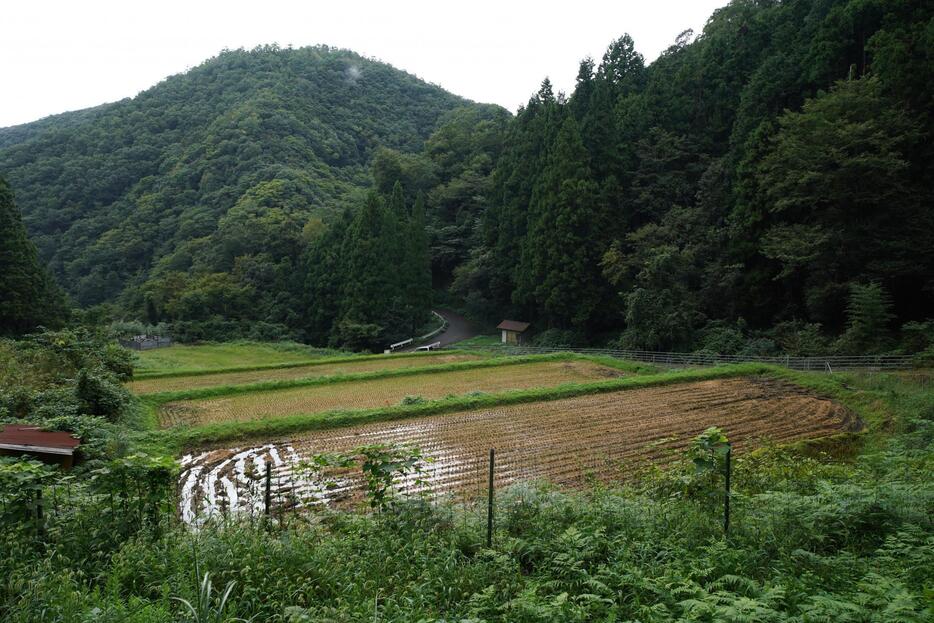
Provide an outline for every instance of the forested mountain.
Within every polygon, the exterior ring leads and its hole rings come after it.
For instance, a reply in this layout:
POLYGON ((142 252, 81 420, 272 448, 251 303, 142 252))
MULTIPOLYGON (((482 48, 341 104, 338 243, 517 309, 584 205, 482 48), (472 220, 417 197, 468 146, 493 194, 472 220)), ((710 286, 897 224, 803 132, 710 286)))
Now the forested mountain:
POLYGON ((548 79, 515 116, 497 107, 470 104, 392 68, 329 48, 227 52, 130 100, 0 131, 0 173, 9 178, 42 257, 80 305, 114 301, 119 312, 172 323, 180 334, 206 337, 191 327, 212 323, 226 331, 239 322, 258 337, 288 333, 301 339, 374 346, 417 321, 426 306, 424 265, 430 262, 434 290, 448 290, 471 314, 490 320, 512 317, 532 321, 542 343, 612 343, 623 347, 761 353, 875 352, 934 343, 934 279, 934 5, 913 0, 736 0, 713 14, 701 35, 684 31, 656 61, 647 65, 628 35, 618 38, 599 61, 584 59, 572 94, 555 93, 548 79), (419 284, 411 294, 421 313, 403 300, 409 283, 419 284))
POLYGON ((246 317, 284 323, 299 305, 296 301, 275 301, 297 269, 297 261, 315 227, 335 216, 352 192, 371 185, 369 166, 374 150, 384 146, 405 153, 419 150, 444 113, 470 103, 401 71, 347 51, 321 47, 283 50, 273 46, 247 51, 227 51, 184 74, 170 78, 132 99, 0 131, 0 169, 15 189, 28 228, 55 275, 80 305, 116 301, 129 310, 149 309, 156 318, 246 317))
MULTIPOLYGON (((934 126, 932 120, 934 61, 934 4, 902 0, 735 1, 713 15, 700 37, 686 31, 649 67, 627 35, 612 43, 599 63, 583 60, 573 94, 555 94, 547 80, 508 127, 469 261, 458 268, 455 286, 477 313, 521 318, 553 331, 539 339, 564 342, 611 341, 630 348, 807 352, 814 351, 871 352, 891 348, 898 323, 934 317, 934 126)), ((932 332, 932 322, 906 326, 907 332, 932 332)))

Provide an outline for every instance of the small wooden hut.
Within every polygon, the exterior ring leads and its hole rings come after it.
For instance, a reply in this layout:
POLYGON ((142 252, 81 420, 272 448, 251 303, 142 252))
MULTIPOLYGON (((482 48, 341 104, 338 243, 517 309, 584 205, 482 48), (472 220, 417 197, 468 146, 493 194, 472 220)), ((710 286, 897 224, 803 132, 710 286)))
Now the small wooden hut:
POLYGON ((530 323, 512 320, 503 320, 496 328, 501 331, 501 342, 504 344, 518 345, 522 343, 522 335, 526 332, 530 325, 530 323))

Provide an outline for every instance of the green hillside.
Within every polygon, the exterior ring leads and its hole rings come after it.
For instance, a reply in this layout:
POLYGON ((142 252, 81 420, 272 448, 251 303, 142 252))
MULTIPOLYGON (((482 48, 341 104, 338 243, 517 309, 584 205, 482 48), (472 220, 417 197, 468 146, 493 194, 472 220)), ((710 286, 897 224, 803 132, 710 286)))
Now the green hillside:
POLYGON ((494 324, 505 317, 531 321, 538 345, 609 345, 627 349, 769 355, 914 353, 934 347, 934 174, 933 9, 911 0, 800 0, 792 2, 733 2, 713 13, 702 33, 684 32, 653 62, 647 64, 630 35, 621 34, 599 59, 582 59, 573 91, 558 94, 547 79, 514 117, 499 107, 474 105, 385 65, 327 48, 227 52, 128 101, 0 131, 0 176, 7 177, 41 258, 79 305, 114 304, 97 316, 167 323, 178 340, 288 338, 321 345, 377 349, 412 334, 432 305, 431 289, 472 317, 494 324))
MULTIPOLYGON (((235 272, 235 259, 259 281, 274 281, 308 233, 319 219, 327 220, 354 190, 370 186, 369 162, 378 146, 409 152, 419 150, 444 113, 469 102, 387 65, 344 50, 321 47, 286 49, 268 46, 250 51, 226 51, 184 74, 173 76, 134 98, 83 111, 55 116, 28 125, 0 129, 0 173, 9 180, 32 238, 59 281, 81 306, 118 299, 128 286, 139 286, 147 277, 175 271, 214 274, 235 272)), ((124 295, 128 306, 141 305, 138 288, 124 295)))

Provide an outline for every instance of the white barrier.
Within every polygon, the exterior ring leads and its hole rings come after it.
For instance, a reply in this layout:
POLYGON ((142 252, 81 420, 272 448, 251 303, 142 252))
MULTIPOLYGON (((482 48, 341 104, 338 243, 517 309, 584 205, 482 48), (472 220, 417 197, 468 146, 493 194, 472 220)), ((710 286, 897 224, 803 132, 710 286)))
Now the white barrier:
MULTIPOLYGON (((386 349, 383 350, 384 354, 390 354, 399 348, 412 344, 417 341, 420 342, 433 337, 441 333, 447 329, 448 323, 443 316, 432 310, 431 313, 441 321, 441 325, 436 329, 424 335, 413 338, 409 338, 405 340, 392 344, 386 349)), ((439 342, 416 348, 417 351, 424 350, 433 350, 440 347, 440 341, 439 342)))
POLYGON ((425 340, 435 336, 446 330, 448 326, 448 322, 438 313, 432 310, 431 313, 441 321, 441 325, 436 329, 424 335, 415 338, 419 341, 425 340))

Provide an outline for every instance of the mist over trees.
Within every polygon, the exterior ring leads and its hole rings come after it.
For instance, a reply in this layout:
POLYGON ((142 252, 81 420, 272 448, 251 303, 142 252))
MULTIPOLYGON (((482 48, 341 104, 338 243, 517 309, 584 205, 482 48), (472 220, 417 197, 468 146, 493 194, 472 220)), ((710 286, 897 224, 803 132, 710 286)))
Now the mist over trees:
POLYGON ((715 12, 701 34, 683 32, 657 60, 647 65, 628 34, 612 42, 601 59, 583 59, 572 94, 555 93, 548 79, 515 116, 496 106, 474 105, 382 64, 327 47, 226 52, 184 75, 173 77, 131 100, 0 131, 0 171, 12 181, 41 257, 80 305, 105 304, 108 313, 171 323, 182 338, 288 337, 373 349, 396 337, 407 337, 426 316, 432 293, 489 322, 511 317, 532 321, 542 343, 609 344, 630 348, 758 353, 881 352, 909 343, 924 350, 934 337, 934 244, 932 106, 934 7, 909 0, 801 0, 789 2, 735 2, 715 12))

